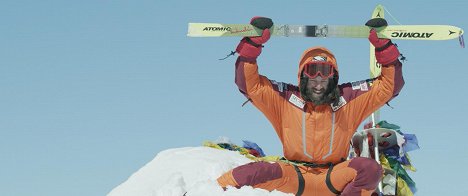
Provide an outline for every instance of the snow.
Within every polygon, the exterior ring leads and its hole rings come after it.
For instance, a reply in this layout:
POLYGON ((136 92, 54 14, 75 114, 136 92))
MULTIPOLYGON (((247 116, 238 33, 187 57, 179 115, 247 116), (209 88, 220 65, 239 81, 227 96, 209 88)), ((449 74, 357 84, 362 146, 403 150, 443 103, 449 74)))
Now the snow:
POLYGON ((112 190, 107 196, 182 196, 185 192, 187 196, 270 196, 291 196, 294 194, 287 194, 277 191, 270 192, 262 189, 257 189, 249 186, 245 186, 239 189, 230 186, 225 192, 217 183, 216 180, 219 176, 233 168, 250 162, 252 161, 234 151, 222 150, 206 147, 186 147, 166 150, 161 152, 151 161, 132 175, 123 183, 112 190))

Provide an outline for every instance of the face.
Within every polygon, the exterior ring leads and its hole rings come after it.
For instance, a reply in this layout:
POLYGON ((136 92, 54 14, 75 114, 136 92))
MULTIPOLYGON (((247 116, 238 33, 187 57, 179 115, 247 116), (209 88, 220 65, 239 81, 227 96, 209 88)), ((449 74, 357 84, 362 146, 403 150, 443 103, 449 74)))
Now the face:
POLYGON ((328 78, 323 78, 320 76, 316 76, 318 77, 312 78, 314 79, 308 78, 307 87, 307 96, 313 100, 318 100, 316 101, 323 99, 324 96, 326 91, 328 90, 328 86, 329 82, 328 78))

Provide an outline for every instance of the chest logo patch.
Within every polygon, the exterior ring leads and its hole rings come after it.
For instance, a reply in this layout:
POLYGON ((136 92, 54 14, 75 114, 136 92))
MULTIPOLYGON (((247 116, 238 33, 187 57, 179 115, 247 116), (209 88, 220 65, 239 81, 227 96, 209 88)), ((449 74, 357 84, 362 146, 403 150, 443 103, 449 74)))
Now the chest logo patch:
POLYGON ((331 106, 333 111, 336 111, 342 107, 347 104, 347 103, 343 96, 341 96, 338 102, 339 103, 334 104, 336 103, 332 103, 331 106))
POLYGON ((305 101, 300 98, 294 94, 292 94, 289 99, 289 103, 290 102, 294 105, 302 109, 303 109, 305 105, 305 101))

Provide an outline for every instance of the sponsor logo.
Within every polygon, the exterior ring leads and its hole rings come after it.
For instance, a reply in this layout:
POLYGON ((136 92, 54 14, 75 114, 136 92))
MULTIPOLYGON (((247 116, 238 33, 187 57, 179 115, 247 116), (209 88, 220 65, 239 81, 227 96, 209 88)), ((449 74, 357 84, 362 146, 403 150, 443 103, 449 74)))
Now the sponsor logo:
POLYGON ((314 58, 313 56, 313 61, 327 61, 327 57, 321 56, 315 56, 314 58))
POLYGON ((363 91, 368 91, 369 90, 368 85, 366 81, 363 81, 360 85, 360 90, 363 91))
POLYGON ((289 99, 289 103, 290 102, 296 106, 302 109, 303 109, 305 105, 305 101, 300 98, 294 94, 292 94, 289 99))
POLYGON ((382 9, 378 9, 377 16, 376 14, 375 18, 382 18, 382 16, 380 15, 382 11, 382 9))
POLYGON ((231 31, 231 28, 229 27, 206 27, 202 30, 205 31, 229 31, 227 32, 231 31))
POLYGON ((332 103, 331 106, 333 111, 336 111, 342 107, 347 104, 347 103, 343 96, 342 95, 337 103, 332 103))
POLYGON ((449 35, 451 35, 455 33, 457 33, 449 30, 449 35))
POLYGON ((356 82, 351 82, 352 86, 352 90, 356 90, 361 89, 361 84, 360 83, 362 82, 358 81, 354 81, 356 82))
POLYGON ((357 81, 355 82, 351 82, 352 88, 352 90, 355 90, 368 91, 369 89, 368 85, 366 81, 357 81))
POLYGON ((244 27, 243 29, 239 29, 235 28, 235 29, 231 31, 231 29, 229 30, 232 34, 246 32, 255 30, 252 28, 244 27))
POLYGON ((429 38, 435 33, 428 33, 412 32, 392 32, 391 35, 391 37, 408 38, 429 38))

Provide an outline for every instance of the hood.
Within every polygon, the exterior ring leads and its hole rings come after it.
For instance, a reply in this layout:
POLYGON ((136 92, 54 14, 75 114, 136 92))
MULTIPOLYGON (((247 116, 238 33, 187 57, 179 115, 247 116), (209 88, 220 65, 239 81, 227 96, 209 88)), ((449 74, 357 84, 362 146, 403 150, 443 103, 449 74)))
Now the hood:
POLYGON ((301 74, 306 64, 317 60, 321 61, 325 60, 331 63, 332 63, 333 66, 336 72, 335 74, 338 76, 338 68, 335 57, 329 50, 324 47, 314 47, 306 50, 304 52, 301 58, 299 63, 298 76, 298 84, 300 84, 300 80, 301 74), (314 59, 314 57, 318 57, 317 56, 325 57, 325 59, 314 59))

